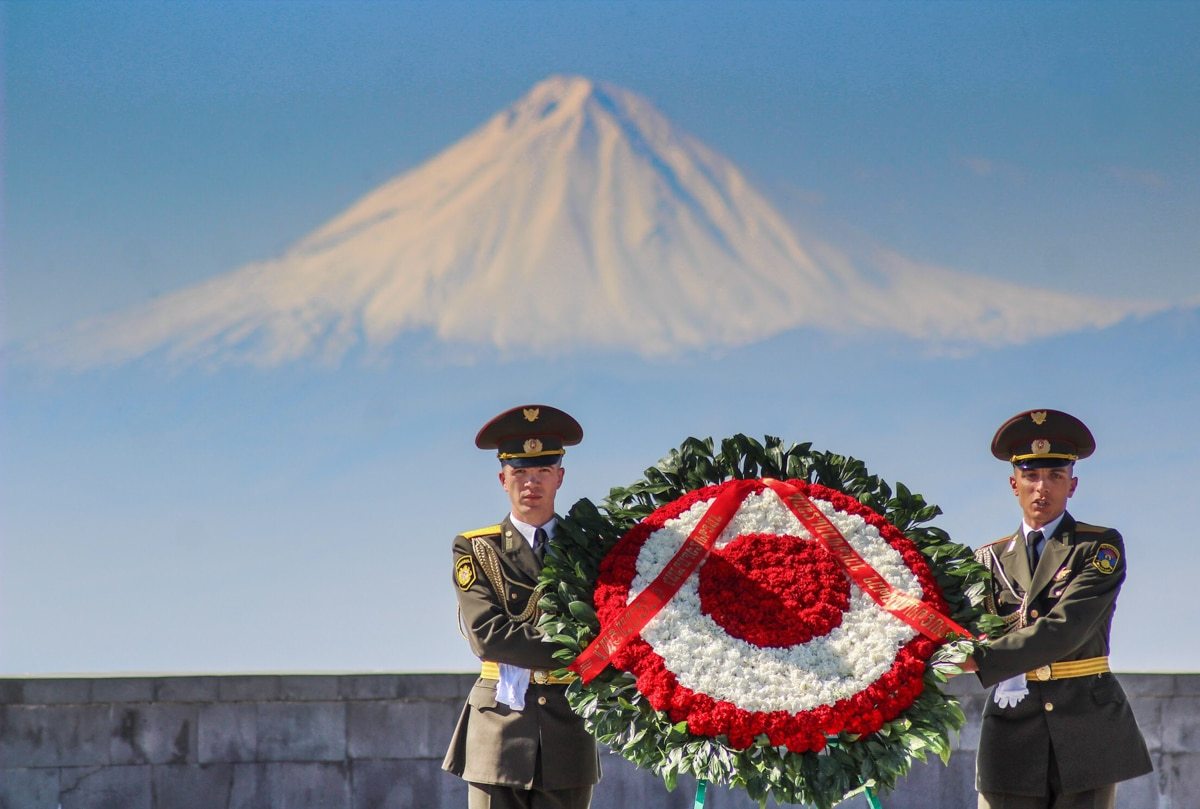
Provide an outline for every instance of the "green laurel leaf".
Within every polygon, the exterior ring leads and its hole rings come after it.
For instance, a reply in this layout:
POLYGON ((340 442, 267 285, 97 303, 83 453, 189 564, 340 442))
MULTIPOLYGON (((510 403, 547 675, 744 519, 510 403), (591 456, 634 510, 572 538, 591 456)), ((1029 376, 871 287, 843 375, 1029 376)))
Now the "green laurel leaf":
MULTIPOLYGON (((767 436, 761 441, 740 434, 719 440, 689 437, 628 486, 612 488, 600 506, 583 499, 573 505, 553 538, 542 575, 545 586, 540 627, 562 647, 554 655, 565 663, 574 660, 599 631, 592 590, 603 557, 632 526, 655 510, 694 489, 736 478, 800 479, 847 493, 877 511, 908 536, 930 563, 955 621, 977 635, 1001 633, 1003 622, 983 609, 988 573, 966 546, 953 542, 943 529, 926 524, 942 511, 900 482, 892 485, 869 473, 862 460, 812 449, 811 443, 785 445, 779 437, 767 436)), ((951 752, 950 735, 963 727, 966 718, 956 700, 940 691, 948 676, 972 651, 976 642, 964 639, 942 645, 927 665, 924 690, 909 708, 874 734, 861 738, 845 734, 827 739, 824 751, 797 753, 772 746, 764 736, 742 751, 730 748, 724 739, 692 735, 685 722, 672 722, 666 714, 655 710, 638 690, 632 674, 608 668, 586 686, 577 680, 566 689, 568 701, 597 739, 628 760, 659 775, 668 789, 675 789, 682 774, 743 789, 753 801, 804 804, 826 809, 869 786, 887 793, 909 769, 932 753, 946 763, 951 752)))

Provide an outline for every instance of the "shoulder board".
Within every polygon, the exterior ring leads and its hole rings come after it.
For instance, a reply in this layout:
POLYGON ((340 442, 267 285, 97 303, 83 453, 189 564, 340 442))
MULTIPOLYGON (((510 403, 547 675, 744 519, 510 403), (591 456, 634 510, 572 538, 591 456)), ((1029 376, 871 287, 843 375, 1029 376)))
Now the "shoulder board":
POLYGON ((462 532, 461 536, 468 539, 493 535, 499 535, 501 532, 501 524, 493 525, 468 531, 462 532))
POLYGON ((1112 531, 1113 529, 1106 527, 1076 522, 1075 529, 1077 533, 1106 533, 1112 531))
POLYGON ((1009 542, 1014 538, 1014 534, 1011 533, 998 539, 992 541, 981 546, 977 551, 981 551, 987 548, 1009 542))

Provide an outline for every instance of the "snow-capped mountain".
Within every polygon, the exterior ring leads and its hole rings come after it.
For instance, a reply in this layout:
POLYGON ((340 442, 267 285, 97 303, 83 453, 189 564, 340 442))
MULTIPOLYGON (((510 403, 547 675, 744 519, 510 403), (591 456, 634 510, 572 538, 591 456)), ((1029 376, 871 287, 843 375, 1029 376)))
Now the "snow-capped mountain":
POLYGON ((1112 324, 1141 307, 1028 289, 880 255, 865 269, 828 245, 805 243, 731 162, 679 130, 645 100, 624 89, 578 77, 550 77, 471 134, 428 161, 378 188, 276 259, 255 263, 129 311, 85 323, 55 348, 61 359, 77 366, 120 362, 159 351, 176 358, 273 364, 312 355, 335 359, 354 346, 381 350, 406 330, 427 330, 446 342, 497 347, 506 355, 549 354, 594 347, 649 356, 744 344, 799 327, 844 331, 883 330, 933 342, 971 345, 1020 342, 1043 334, 1112 324), (1027 312, 1049 308, 1056 317, 1031 321, 1027 312))

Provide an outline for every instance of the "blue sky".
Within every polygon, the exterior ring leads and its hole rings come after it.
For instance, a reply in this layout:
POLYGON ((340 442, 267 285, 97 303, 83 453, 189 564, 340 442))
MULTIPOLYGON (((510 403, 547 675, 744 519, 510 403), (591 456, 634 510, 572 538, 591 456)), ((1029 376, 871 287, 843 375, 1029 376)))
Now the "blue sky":
POLYGON ((1198 319, 1200 72, 1200 9, 1193 4, 213 3, 8 3, 4 4, 4 368, 0 429, 0 672, 99 671, 466 670, 472 659, 455 630, 448 543, 455 532, 498 520, 505 505, 492 460, 470 444, 480 424, 512 403, 547 400, 576 414, 586 429, 585 443, 571 453, 560 507, 627 482, 687 435, 772 434, 860 457, 885 478, 902 480, 947 511, 938 523, 972 546, 1013 528, 1018 517, 1003 467, 986 453, 994 426, 1026 406, 1062 407, 1089 421, 1101 448, 1081 469, 1075 516, 1124 530, 1133 570, 1116 621, 1114 662, 1123 669, 1200 670, 1200 643, 1176 643, 1172 628, 1200 621, 1191 599, 1190 481, 1200 473, 1198 319), (121 309, 280 252, 376 186, 433 156, 552 73, 581 73, 645 95, 676 123, 734 161, 797 228, 855 250, 885 248, 928 263, 1032 286, 1118 298, 1191 301, 1193 305, 1148 320, 960 357, 933 356, 910 344, 796 332, 718 355, 650 363, 610 354, 502 364, 446 362, 427 335, 406 335, 389 363, 297 364, 269 370, 166 369, 150 363, 79 373, 54 372, 21 362, 20 347, 87 317, 121 309))

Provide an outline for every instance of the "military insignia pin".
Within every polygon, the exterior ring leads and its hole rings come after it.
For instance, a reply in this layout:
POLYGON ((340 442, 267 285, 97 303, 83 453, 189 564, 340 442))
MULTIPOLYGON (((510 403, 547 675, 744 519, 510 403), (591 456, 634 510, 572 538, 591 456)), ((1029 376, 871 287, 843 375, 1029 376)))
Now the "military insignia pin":
POLYGON ((471 556, 461 556, 456 560, 455 567, 455 581, 459 588, 464 591, 468 590, 476 580, 476 574, 474 565, 471 556))
POLYGON ((1046 411, 1034 411, 1030 413, 1030 417, 1036 425, 1042 425, 1046 420, 1048 415, 1046 411))
POLYGON ((1035 439, 1032 443, 1031 447, 1033 454, 1045 454, 1049 452, 1050 448, 1050 441, 1043 439, 1035 439))
POLYGON ((1093 567, 1103 574, 1112 574, 1116 569, 1120 560, 1120 553, 1117 548, 1109 544, 1102 544, 1097 551, 1095 556, 1092 561, 1093 567))
POLYGON ((529 422, 535 422, 539 418, 540 412, 540 408, 524 408, 522 412, 525 419, 529 422))
POLYGON ((532 454, 540 453, 542 451, 543 445, 542 441, 536 438, 532 438, 525 441, 523 447, 525 453, 532 454))

